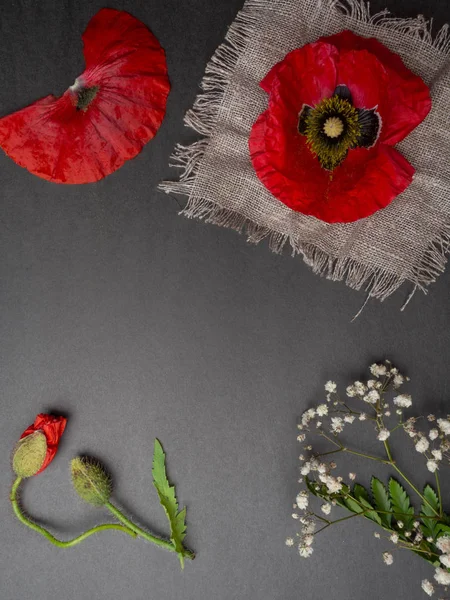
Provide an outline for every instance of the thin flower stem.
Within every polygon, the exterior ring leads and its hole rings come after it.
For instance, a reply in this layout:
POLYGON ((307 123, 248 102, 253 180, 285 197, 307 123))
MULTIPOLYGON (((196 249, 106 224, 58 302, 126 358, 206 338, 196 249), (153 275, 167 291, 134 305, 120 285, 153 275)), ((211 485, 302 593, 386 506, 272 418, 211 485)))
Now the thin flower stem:
POLYGON ((389 464, 389 465, 393 464, 391 460, 387 461, 379 457, 377 457, 358 452, 344 447, 343 451, 372 460, 377 461, 384 464, 389 464))
MULTIPOLYGON (((105 506, 116 518, 139 536, 171 552, 177 552, 177 551, 173 543, 151 534, 138 526, 124 515, 119 509, 110 502, 106 502, 105 506)), ((193 560, 195 558, 195 554, 191 551, 183 547, 182 555, 186 558, 193 560)))
POLYGON ((435 477, 437 490, 438 494, 439 504, 439 512, 441 518, 443 515, 442 499, 441 494, 440 480, 437 471, 435 471, 435 477))
POLYGON ((81 542, 91 535, 102 531, 111 530, 119 530, 135 538, 138 536, 133 530, 118 524, 105 524, 99 525, 68 541, 62 541, 54 537, 49 531, 33 522, 25 516, 20 507, 17 498, 17 491, 22 481, 22 477, 17 477, 12 486, 10 497, 13 510, 18 520, 31 529, 39 533, 55 546, 61 548, 73 547, 81 542))

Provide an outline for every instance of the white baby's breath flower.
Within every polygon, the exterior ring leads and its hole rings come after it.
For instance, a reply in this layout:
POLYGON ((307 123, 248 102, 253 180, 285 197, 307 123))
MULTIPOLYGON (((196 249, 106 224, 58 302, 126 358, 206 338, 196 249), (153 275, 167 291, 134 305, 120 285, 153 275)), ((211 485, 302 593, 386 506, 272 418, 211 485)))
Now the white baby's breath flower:
POLYGON ((383 414, 387 417, 391 416, 391 412, 389 411, 387 411, 383 414))
POLYGON ((412 400, 410 395, 406 394, 402 394, 395 397, 394 397, 393 401, 395 405, 401 408, 409 408, 412 404, 412 400))
POLYGON ((429 443, 427 439, 424 437, 422 437, 416 442, 415 447, 416 451, 420 453, 423 453, 427 451, 429 447, 429 443))
POLYGON ((437 422, 439 428, 445 435, 449 435, 450 433, 450 421, 447 419, 438 419, 437 422))
POLYGON ((380 539, 381 537, 379 533, 378 532, 374 532, 374 534, 373 534, 375 538, 380 539))
POLYGON ((311 466, 309 462, 305 462, 301 468, 300 471, 301 475, 306 476, 310 473, 311 469, 311 466))
POLYGON ((399 529, 403 529, 404 525, 403 521, 399 520, 397 522, 397 526, 399 529))
POLYGON ((367 389, 367 385, 366 387, 362 382, 358 381, 355 381, 353 385, 354 388, 357 395, 362 396, 366 393, 367 389))
POLYGON ((397 544, 399 540, 399 538, 398 534, 394 532, 395 533, 392 533, 389 539, 395 544, 397 544))
POLYGON ((347 423, 353 423, 355 419, 355 416, 353 415, 345 415, 344 417, 344 421, 347 423))
POLYGON ((306 435, 304 434, 299 434, 297 437, 297 441, 300 442, 301 442, 305 441, 306 437, 306 435))
POLYGON ((395 375, 393 380, 395 388, 396 387, 400 387, 404 382, 404 377, 400 374, 396 374, 398 375, 395 375))
POLYGON ((427 595, 432 596, 434 592, 434 588, 433 584, 429 581, 425 579, 426 580, 422 580, 421 586, 423 590, 427 595))
POLYGON ((350 472, 349 475, 349 479, 351 480, 355 480, 356 478, 356 474, 352 472, 350 472))
POLYGON ((324 482, 327 487, 327 489, 330 494, 339 492, 342 488, 342 484, 339 480, 339 479, 332 476, 326 476, 324 482))
POLYGON ((299 553, 301 557, 306 558, 310 557, 312 555, 313 551, 313 550, 312 546, 303 546, 301 543, 298 548, 299 553))
POLYGON ((431 451, 431 452, 434 458, 438 461, 442 460, 442 451, 439 449, 435 449, 431 451))
POLYGON ((393 555, 389 552, 384 552, 383 555, 383 559, 385 563, 385 564, 389 566, 393 564, 394 558, 393 560, 393 555))
POLYGON ((366 413, 362 412, 364 413, 360 413, 359 417, 358 417, 360 421, 364 421, 368 418, 367 417, 366 413))
POLYGON ((325 404, 321 404, 317 407, 316 411, 318 416, 322 417, 327 415, 328 413, 328 406, 325 404))
POLYGON ((321 510, 324 514, 329 515, 331 511, 331 504, 327 503, 321 505, 321 510))
POLYGON ((438 468, 438 464, 436 460, 431 460, 431 459, 427 461, 427 468, 430 472, 434 473, 438 468))
POLYGON ((441 537, 436 541, 436 545, 441 552, 445 554, 450 554, 450 535, 445 535, 441 537))
POLYGON ((325 390, 330 393, 332 393, 336 392, 337 387, 336 383, 332 381, 328 381, 325 385, 325 390))
POLYGON ((432 422, 436 420, 436 418, 434 414, 430 414, 427 416, 427 420, 430 422, 432 422))
POLYGON ((437 567, 435 571, 434 577, 437 582, 442 585, 449 585, 450 583, 450 573, 447 571, 439 567, 437 567))
POLYGON ((429 431, 429 437, 432 441, 438 438, 439 436, 439 432, 438 430, 434 428, 429 431))
POLYGON ((383 441, 387 440, 389 438, 390 434, 389 430, 382 428, 379 432, 377 438, 378 440, 383 441))
POLYGON ((314 535, 312 534, 307 534, 303 536, 302 540, 302 544, 306 546, 311 546, 313 543, 314 539, 314 535))
POLYGON ((291 515, 294 520, 298 520, 299 519, 299 515, 296 513, 292 513, 292 515, 291 515))
POLYGON ((299 509, 303 510, 307 508, 308 504, 308 492, 304 491, 302 491, 297 495, 296 500, 297 505, 299 509))
POLYGON ((446 554, 442 554, 439 558, 440 562, 447 568, 450 568, 450 555, 446 554))
POLYGON ((352 385, 351 385, 346 388, 346 393, 348 397, 355 397, 357 394, 355 387, 352 385))
POLYGON ((378 378, 378 377, 386 375, 387 370, 385 365, 379 364, 372 364, 370 367, 370 371, 372 375, 378 378))
POLYGON ((380 395, 378 391, 374 389, 372 389, 372 390, 368 392, 369 393, 363 397, 364 401, 370 404, 376 404, 379 399, 380 399, 380 395))
POLYGON ((294 539, 291 537, 290 537, 285 540, 285 542, 286 546, 291 547, 294 545, 294 539))
POLYGON ((343 421, 341 417, 332 417, 331 420, 331 431, 334 433, 339 433, 343 431, 343 421))

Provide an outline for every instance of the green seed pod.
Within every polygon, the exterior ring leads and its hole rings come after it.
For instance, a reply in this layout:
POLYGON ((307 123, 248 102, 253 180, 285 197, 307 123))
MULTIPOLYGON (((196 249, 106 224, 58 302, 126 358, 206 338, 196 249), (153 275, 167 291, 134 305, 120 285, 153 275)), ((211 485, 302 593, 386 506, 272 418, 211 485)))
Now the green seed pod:
POLYGON ((13 453, 12 462, 12 467, 17 476, 27 478, 32 476, 38 473, 44 463, 47 452, 47 442, 45 434, 41 431, 36 431, 19 440, 13 453))
POLYGON ((100 464, 88 458, 75 457, 71 462, 71 468, 72 482, 75 490, 82 500, 94 506, 102 506, 108 502, 111 494, 112 488, 111 479, 100 464))

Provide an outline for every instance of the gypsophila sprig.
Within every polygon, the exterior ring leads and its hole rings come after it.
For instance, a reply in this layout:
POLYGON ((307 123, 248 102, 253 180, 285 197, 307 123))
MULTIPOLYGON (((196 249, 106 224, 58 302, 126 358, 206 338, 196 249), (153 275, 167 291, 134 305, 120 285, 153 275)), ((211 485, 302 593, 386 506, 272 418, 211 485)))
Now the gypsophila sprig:
POLYGON ((356 381, 347 386, 344 397, 339 395, 336 383, 330 380, 325 383, 326 400, 304 412, 298 425, 297 439, 302 445, 302 453, 299 458, 301 479, 305 486, 296 496, 296 512, 292 515, 300 525, 296 543, 291 536, 287 545, 296 547, 301 557, 307 558, 312 555, 315 537, 332 525, 360 517, 369 519, 382 529, 383 533, 375 532, 375 537, 384 540, 390 547, 382 549, 382 561, 389 566, 395 563, 395 552, 408 549, 429 562, 434 569, 433 580, 424 579, 420 585, 426 595, 431 596, 442 586, 450 586, 450 516, 443 511, 440 480, 442 467, 450 465, 450 415, 438 418, 431 414, 419 417, 406 417, 404 412, 414 404, 410 394, 401 392, 400 388, 409 380, 387 361, 370 365, 370 378, 366 381, 356 381), (424 462, 434 484, 417 484, 407 476, 393 454, 390 443, 393 435, 402 437, 414 457, 424 462), (358 474, 352 471, 345 476, 338 473, 336 461, 343 452, 359 462, 377 463, 388 470, 384 482, 373 475, 369 490, 356 481, 358 474), (367 428, 371 435, 371 448, 375 447, 375 451, 368 452, 349 443, 349 428, 354 426, 367 428), (349 514, 332 518, 332 511, 344 508, 349 514), (316 509, 313 497, 317 497, 321 502, 316 509))

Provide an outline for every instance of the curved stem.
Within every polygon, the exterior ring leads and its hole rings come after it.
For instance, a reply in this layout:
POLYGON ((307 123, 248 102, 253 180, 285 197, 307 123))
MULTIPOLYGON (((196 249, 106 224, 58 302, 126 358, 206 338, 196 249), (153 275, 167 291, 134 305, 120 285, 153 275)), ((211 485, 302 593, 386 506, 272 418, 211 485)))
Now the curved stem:
POLYGON ((435 475, 436 485, 438 493, 439 505, 439 513, 441 517, 443 516, 443 512, 442 501, 441 493, 440 480, 437 471, 435 471, 435 475))
POLYGON ((78 544, 90 536, 101 531, 112 530, 119 530, 133 537, 137 537, 136 533, 123 525, 113 524, 105 524, 99 525, 68 541, 62 541, 54 537, 49 531, 33 522, 22 512, 17 499, 17 491, 22 481, 22 477, 17 477, 13 484, 11 489, 10 498, 13 510, 18 520, 31 529, 39 533, 47 539, 51 543, 57 547, 62 548, 66 548, 74 546, 78 544))
MULTIPOLYGON (((139 536, 171 552, 177 552, 172 542, 165 540, 157 536, 151 534, 138 526, 121 512, 119 509, 110 502, 106 502, 105 506, 113 515, 129 529, 136 533, 139 536)), ((184 548, 182 554, 185 558, 194 559, 196 555, 191 551, 184 548)))

